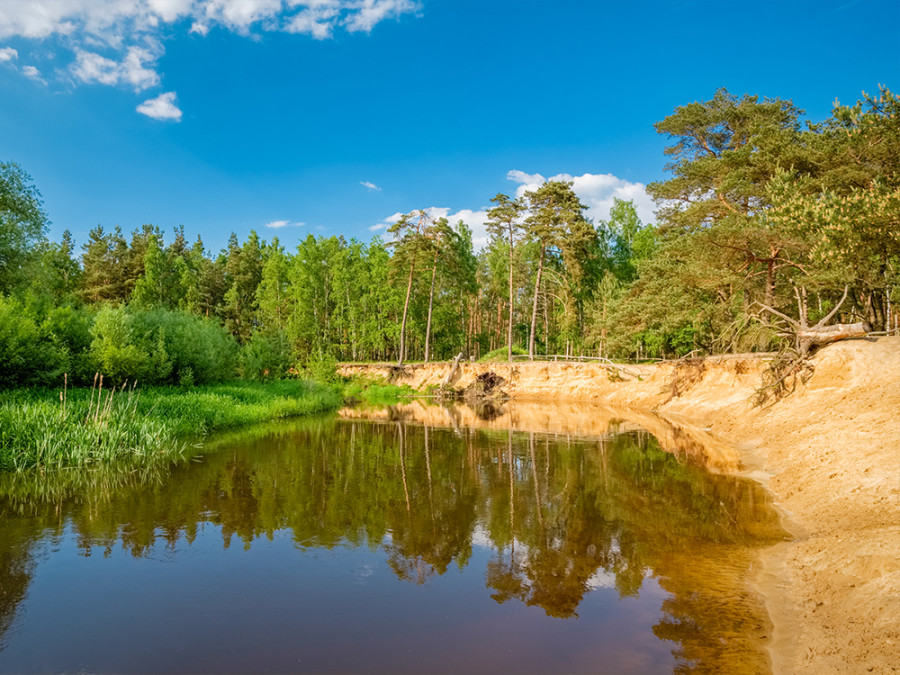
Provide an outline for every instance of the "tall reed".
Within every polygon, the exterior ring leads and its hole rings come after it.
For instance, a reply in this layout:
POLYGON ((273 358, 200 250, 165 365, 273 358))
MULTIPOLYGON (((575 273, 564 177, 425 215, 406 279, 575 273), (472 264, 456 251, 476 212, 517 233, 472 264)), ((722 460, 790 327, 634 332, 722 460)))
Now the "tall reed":
POLYGON ((328 411, 340 407, 342 396, 334 387, 296 380, 267 383, 238 382, 194 387, 149 387, 138 390, 134 382, 116 387, 106 387, 102 376, 97 375, 91 388, 71 389, 65 377, 62 390, 20 389, 0 393, 0 470, 20 470, 31 467, 53 468, 88 465, 117 460, 146 460, 160 455, 175 458, 183 455, 188 443, 216 430, 237 427, 255 423, 328 411))
POLYGON ((183 448, 170 421, 141 413, 139 406, 139 396, 134 386, 109 387, 104 389, 102 376, 96 378, 86 401, 81 397, 70 399, 67 378, 56 404, 37 391, 4 400, 0 404, 0 469, 19 470, 33 466, 58 467, 89 464, 130 457, 145 457, 155 454, 178 455, 183 448))

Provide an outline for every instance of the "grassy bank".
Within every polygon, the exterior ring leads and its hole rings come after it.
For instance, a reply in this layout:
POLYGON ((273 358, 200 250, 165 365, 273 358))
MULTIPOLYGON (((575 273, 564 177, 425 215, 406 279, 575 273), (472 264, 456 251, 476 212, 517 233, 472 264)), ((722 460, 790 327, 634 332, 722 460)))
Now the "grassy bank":
POLYGON ((84 389, 18 389, 0 393, 0 470, 20 470, 33 467, 61 468, 124 459, 148 460, 161 455, 175 457, 183 452, 189 440, 217 430, 332 410, 340 406, 343 396, 340 387, 295 380, 266 383, 239 382, 193 387, 151 387, 138 390, 84 389))

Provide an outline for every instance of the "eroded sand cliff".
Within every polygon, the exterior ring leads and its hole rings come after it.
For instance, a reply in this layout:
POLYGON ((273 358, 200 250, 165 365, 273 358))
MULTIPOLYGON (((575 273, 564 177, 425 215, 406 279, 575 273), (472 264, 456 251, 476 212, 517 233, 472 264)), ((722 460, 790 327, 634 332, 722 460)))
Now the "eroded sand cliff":
MULTIPOLYGON (((676 369, 672 363, 624 367, 616 371, 597 364, 532 363, 461 364, 452 386, 465 388, 480 374, 489 370, 504 378, 503 389, 516 400, 495 420, 455 420, 460 424, 510 425, 501 415, 515 415, 518 428, 584 434, 604 433, 610 419, 626 420, 657 435, 667 449, 721 471, 744 471, 768 484, 787 517, 786 525, 796 538, 765 551, 755 581, 766 599, 775 629, 771 647, 774 670, 786 673, 900 673, 900 337, 840 342, 818 352, 813 377, 791 396, 766 408, 755 408, 751 400, 765 365, 764 360, 734 358, 708 359, 701 368, 676 369), (548 399, 599 404, 589 415, 575 405, 569 419, 540 419, 540 408, 526 403, 548 399)), ((410 365, 400 371, 388 366, 344 366, 342 373, 383 377, 420 390, 444 382, 450 364, 410 365)))

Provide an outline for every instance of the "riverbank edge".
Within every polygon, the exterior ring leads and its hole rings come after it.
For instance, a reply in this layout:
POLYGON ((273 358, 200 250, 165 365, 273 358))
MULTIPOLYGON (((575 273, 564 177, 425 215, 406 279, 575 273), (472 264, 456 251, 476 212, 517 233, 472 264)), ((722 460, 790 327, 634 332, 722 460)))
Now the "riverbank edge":
MULTIPOLYGON (((765 600, 773 630, 768 646, 774 673, 900 672, 900 525, 900 484, 896 468, 900 445, 897 418, 900 407, 900 337, 840 342, 823 349, 813 358, 814 375, 789 397, 761 409, 750 402, 768 361, 762 356, 713 357, 689 364, 668 363, 614 366, 595 363, 518 362, 514 363, 461 363, 449 384, 463 389, 483 373, 492 372, 503 378, 503 389, 514 399, 578 401, 676 415, 733 444, 742 462, 741 472, 759 481, 771 492, 792 540, 763 550, 750 584, 765 600)), ((339 368, 340 375, 378 377, 422 391, 443 384, 451 364, 415 364, 404 367, 348 364, 339 368)))
POLYGON ((333 412, 343 404, 345 387, 306 380, 284 380, 269 382, 236 381, 192 387, 158 386, 134 388, 105 388, 14 389, 0 393, 0 432, 0 466, 6 471, 71 468, 125 460, 143 462, 176 459, 183 455, 187 444, 194 445, 211 433, 281 419, 333 412))

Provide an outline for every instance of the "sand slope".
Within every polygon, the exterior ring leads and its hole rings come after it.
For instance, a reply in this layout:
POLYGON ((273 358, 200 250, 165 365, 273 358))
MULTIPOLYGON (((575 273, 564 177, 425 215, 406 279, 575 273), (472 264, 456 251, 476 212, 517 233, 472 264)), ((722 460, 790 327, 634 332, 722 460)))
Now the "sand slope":
MULTIPOLYGON (((785 673, 900 673, 900 337, 844 341, 824 348, 814 358, 815 371, 811 379, 788 398, 762 410, 749 403, 765 361, 736 358, 708 359, 702 369, 675 370, 673 363, 629 367, 615 372, 596 364, 531 363, 462 365, 452 386, 465 388, 479 373, 491 370, 505 379, 504 389, 516 399, 588 401, 635 410, 635 421, 646 423, 651 409, 672 421, 682 419, 701 445, 714 446, 720 470, 745 470, 770 486, 796 540, 777 545, 763 554, 756 583, 766 599, 775 629, 772 645, 773 670, 785 673)), ((387 366, 344 366, 342 373, 386 377, 419 389, 441 383, 450 367, 445 363, 406 367, 401 373, 387 366)))

